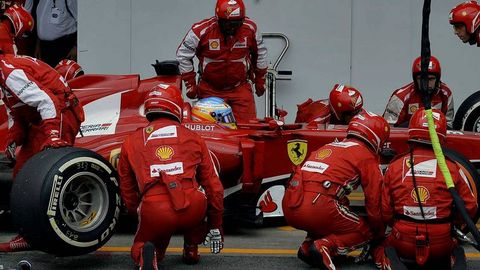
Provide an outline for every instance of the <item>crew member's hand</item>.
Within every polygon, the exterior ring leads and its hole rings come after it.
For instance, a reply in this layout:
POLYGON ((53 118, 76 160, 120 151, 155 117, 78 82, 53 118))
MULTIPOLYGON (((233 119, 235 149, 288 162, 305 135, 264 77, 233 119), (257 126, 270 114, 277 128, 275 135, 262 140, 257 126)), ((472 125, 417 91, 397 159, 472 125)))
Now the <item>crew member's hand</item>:
POLYGON ((206 245, 204 246, 209 245, 210 247, 211 253, 218 254, 223 248, 223 242, 222 235, 220 229, 216 228, 214 229, 210 229, 210 230, 207 235, 203 244, 206 245))
POLYGON ((258 97, 262 96, 265 92, 266 88, 265 87, 265 76, 261 76, 261 77, 255 79, 255 92, 258 97))
POLYGON ((188 98, 193 99, 197 98, 198 93, 197 92, 196 78, 196 74, 194 71, 190 71, 192 72, 189 72, 182 74, 182 79, 185 85, 186 89, 186 94, 188 98))
POLYGON ((58 130, 53 130, 53 129, 48 131, 48 138, 42 147, 42 150, 50 148, 58 148, 63 147, 70 146, 70 144, 60 138, 60 134, 58 130))

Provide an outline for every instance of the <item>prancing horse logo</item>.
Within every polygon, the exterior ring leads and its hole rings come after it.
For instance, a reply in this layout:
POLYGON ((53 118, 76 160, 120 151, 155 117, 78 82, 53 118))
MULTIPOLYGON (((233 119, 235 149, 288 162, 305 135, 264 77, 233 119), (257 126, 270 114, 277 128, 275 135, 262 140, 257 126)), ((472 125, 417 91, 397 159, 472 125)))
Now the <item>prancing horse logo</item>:
POLYGON ((287 147, 288 155, 290 159, 294 165, 298 165, 302 163, 304 160, 306 156, 307 152, 307 141, 305 140, 301 140, 297 139, 295 140, 291 140, 287 142, 287 147))

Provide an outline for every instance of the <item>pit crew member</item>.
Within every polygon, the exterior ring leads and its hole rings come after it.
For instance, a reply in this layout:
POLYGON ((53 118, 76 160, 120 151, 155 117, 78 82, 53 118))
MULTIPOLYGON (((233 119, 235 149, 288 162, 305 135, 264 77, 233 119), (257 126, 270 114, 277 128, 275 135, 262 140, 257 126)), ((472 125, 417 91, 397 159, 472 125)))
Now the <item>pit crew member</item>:
MULTIPOLYGON (((47 148, 55 148, 73 145, 81 123, 84 119, 84 114, 82 106, 63 78, 52 68, 45 63, 37 59, 25 56, 18 56, 0 53, 0 80, 2 91, 2 99, 7 108, 8 118, 8 130, 6 155, 14 165, 13 174, 14 178, 27 160, 35 154, 47 148), (16 151, 17 146, 21 146, 20 150, 16 151)), ((9 242, 0 244, 0 251, 9 252, 28 250, 30 247, 23 237, 17 236, 9 242)))
POLYGON ((307 123, 314 122, 320 124, 326 123, 330 124, 347 125, 352 118, 354 116, 363 110, 363 98, 360 92, 355 88, 351 86, 340 84, 335 84, 333 88, 330 92, 328 100, 320 100, 314 101, 310 99, 301 104, 297 105, 298 110, 295 121, 297 123, 307 123))
POLYGON ((17 54, 17 48, 15 44, 15 38, 21 38, 24 33, 33 31, 34 25, 34 21, 30 13, 21 6, 15 4, 7 8, 4 13, 1 17, 0 28, 0 49, 6 54, 17 54))
MULTIPOLYGON (((397 157, 389 166, 386 172, 382 197, 382 211, 384 222, 393 228, 382 246, 394 247, 383 260, 384 269, 398 269, 399 258, 414 260, 419 265, 424 267, 427 262, 444 263, 443 267, 450 266, 452 252, 456 249, 455 254, 462 254, 465 262, 464 253, 452 234, 453 225, 461 226, 464 222, 458 213, 454 212, 452 197, 448 190, 443 176, 439 168, 431 145, 426 116, 424 109, 419 109, 411 118, 408 132, 409 138, 410 151, 397 157)), ((463 198, 467 212, 472 218, 477 210, 477 202, 465 176, 454 161, 447 159, 446 161, 459 195, 463 198)), ((446 139, 446 118, 440 110, 433 109, 434 122, 439 139, 442 145, 446 139)), ((458 259, 462 260, 461 256, 454 256, 453 260, 458 259)))
MULTIPOLYGON (((423 108, 422 95, 420 88, 421 56, 414 60, 412 67, 412 72, 413 82, 410 83, 394 91, 389 100, 383 115, 390 125, 396 126, 407 127, 411 117, 419 108, 423 108)), ((452 93, 448 86, 443 82, 441 80, 441 68, 440 63, 436 57, 432 56, 431 55, 428 67, 428 93, 431 97, 432 107, 440 110, 446 115, 447 125, 450 129, 452 127, 454 116, 454 106, 452 93)))
POLYGON ((477 45, 477 47, 480 47, 480 6, 476 1, 467 1, 454 7, 451 11, 449 17, 449 22, 453 25, 453 29, 454 33, 463 43, 467 43, 471 45, 477 45))
POLYGON ((176 58, 179 62, 183 81, 185 85, 187 97, 192 99, 214 96, 224 99, 231 107, 238 122, 248 122, 248 120, 256 118, 256 109, 250 81, 254 83, 256 96, 262 96, 265 91, 265 77, 267 70, 267 49, 264 44, 261 34, 258 30, 256 23, 245 15, 245 7, 242 0, 217 0, 215 12, 216 16, 206 19, 194 24, 183 39, 177 50, 176 58), (200 76, 198 84, 196 78, 193 61, 196 55, 199 62, 199 71, 200 76))
POLYGON ((380 205, 381 201, 380 195, 383 179, 379 166, 379 152, 389 137, 390 127, 382 117, 369 112, 363 112, 353 117, 347 129, 347 136, 345 140, 328 144, 313 152, 301 168, 296 169, 289 183, 282 203, 284 214, 288 224, 298 229, 307 231, 307 237, 300 247, 297 254, 301 260, 311 265, 324 267, 322 269, 336 269, 332 261, 333 256, 346 254, 350 251, 365 245, 372 239, 384 237, 384 226, 381 219, 380 205), (365 194, 365 203, 368 219, 360 217, 350 209, 346 195, 361 185, 365 194))
POLYGON ((222 218, 223 212, 223 188, 205 143, 200 136, 181 125, 183 100, 180 89, 172 85, 158 84, 148 93, 145 100, 145 115, 150 123, 147 127, 138 130, 127 138, 123 144, 118 168, 121 194, 129 213, 134 214, 138 213, 139 219, 138 227, 131 250, 133 261, 140 266, 146 263, 153 264, 156 270, 157 264, 145 260, 142 255, 142 249, 146 243, 153 244, 155 248, 155 254, 150 259, 162 262, 171 237, 176 231, 184 234, 183 262, 193 265, 199 261, 198 244, 207 239, 210 243, 212 253, 219 253, 223 246, 222 218), (207 215, 207 223, 203 222, 207 215))
POLYGON ((66 59, 62 59, 55 67, 55 70, 61 75, 65 78, 66 81, 68 81, 82 75, 84 75, 84 72, 82 68, 78 63, 73 60, 66 59))

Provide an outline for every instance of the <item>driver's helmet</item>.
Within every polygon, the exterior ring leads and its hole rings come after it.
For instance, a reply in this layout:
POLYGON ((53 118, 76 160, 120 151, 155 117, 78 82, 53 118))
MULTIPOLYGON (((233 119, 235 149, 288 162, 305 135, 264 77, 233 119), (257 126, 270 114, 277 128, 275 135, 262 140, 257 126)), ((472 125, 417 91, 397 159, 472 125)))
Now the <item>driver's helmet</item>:
POLYGON ((84 72, 82 68, 78 63, 73 60, 66 59, 62 59, 55 67, 55 70, 61 75, 65 78, 66 81, 68 81, 79 76, 84 75, 84 72))
POLYGON ((329 95, 329 99, 330 107, 337 120, 343 120, 345 114, 349 113, 353 115, 357 114, 362 110, 363 104, 363 99, 361 94, 358 90, 351 86, 340 84, 335 84, 329 95))
POLYGON ((466 26, 466 30, 469 34, 473 34, 477 30, 479 29, 480 23, 480 5, 475 1, 465 1, 467 2, 461 3, 452 9, 449 15, 449 20, 450 24, 462 24, 466 26))
MULTIPOLYGON (((429 142, 431 141, 429 132, 428 127, 428 123, 426 113, 423 107, 414 113, 410 119, 408 133, 409 137, 409 141, 429 142)), ((440 110, 436 109, 432 109, 432 114, 436 132, 440 142, 443 143, 446 138, 447 124, 446 118, 444 114, 440 110)))
POLYGON ((356 115, 351 120, 347 129, 347 137, 352 136, 358 138, 362 140, 372 147, 373 150, 378 154, 388 139, 390 134, 390 127, 387 121, 383 117, 370 112, 365 112, 356 115))
POLYGON ((15 4, 15 5, 11 6, 5 10, 3 16, 7 17, 11 21, 13 28, 15 37, 20 37, 26 32, 31 32, 34 28, 34 19, 27 10, 23 7, 15 4))
POLYGON ((192 110, 192 119, 196 121, 216 123, 229 129, 237 129, 236 122, 231 108, 222 98, 216 97, 210 97, 199 100, 193 107, 192 110))

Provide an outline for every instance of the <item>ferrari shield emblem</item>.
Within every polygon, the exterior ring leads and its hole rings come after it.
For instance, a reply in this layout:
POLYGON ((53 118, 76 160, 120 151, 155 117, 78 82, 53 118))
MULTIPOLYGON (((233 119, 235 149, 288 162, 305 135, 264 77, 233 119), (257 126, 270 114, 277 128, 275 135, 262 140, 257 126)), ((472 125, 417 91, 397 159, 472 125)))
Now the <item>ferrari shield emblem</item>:
POLYGON ((307 141, 305 140, 301 140, 297 139, 295 140, 291 140, 287 142, 287 149, 288 155, 291 161, 294 165, 298 165, 302 163, 304 160, 306 156, 307 152, 307 141))

